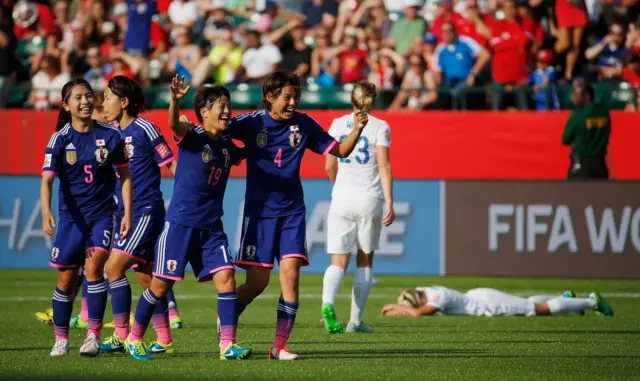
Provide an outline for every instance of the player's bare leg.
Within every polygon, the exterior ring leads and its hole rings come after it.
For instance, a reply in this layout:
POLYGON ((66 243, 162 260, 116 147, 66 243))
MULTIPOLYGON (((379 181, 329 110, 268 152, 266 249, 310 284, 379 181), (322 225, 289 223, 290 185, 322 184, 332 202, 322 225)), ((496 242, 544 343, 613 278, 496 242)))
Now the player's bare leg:
POLYGON ((108 294, 108 286, 104 276, 104 270, 108 257, 108 253, 100 249, 91 249, 86 252, 85 269, 85 277, 87 284, 87 302, 89 317, 88 321, 89 325, 86 339, 80 350, 81 355, 86 356, 97 356, 100 351, 100 335, 108 294))
POLYGON ((252 266, 246 269, 246 276, 245 283, 236 288, 238 303, 237 315, 240 316, 251 302, 265 290, 269 283, 271 271, 271 268, 256 266, 252 266))
POLYGON ((358 249, 356 260, 356 271, 352 293, 351 317, 347 327, 347 332, 354 333, 372 333, 373 329, 365 325, 361 320, 372 285, 372 275, 373 253, 366 253, 358 249))
POLYGON ((278 303, 276 333, 273 345, 269 352, 269 359, 286 360, 299 360, 299 355, 290 352, 286 347, 286 344, 289 338, 294 325, 299 304, 299 284, 300 268, 303 261, 299 258, 285 258, 280 263, 280 269, 281 297, 278 303))
POLYGON ((238 319, 237 306, 238 308, 237 298, 235 276, 235 270, 230 269, 220 271, 215 274, 213 279, 218 295, 218 307, 220 359, 225 360, 245 359, 250 357, 252 350, 249 348, 242 348, 236 344, 236 338, 238 319))
POLYGON ((331 264, 325 272, 323 280, 323 297, 322 314, 324 323, 326 328, 329 333, 341 333, 345 331, 336 317, 335 310, 335 301, 343 280, 345 272, 350 262, 351 253, 345 254, 331 254, 331 264))
POLYGON ((73 296, 74 290, 78 281, 78 268, 64 268, 58 270, 58 277, 56 289, 55 289, 52 302, 53 316, 55 331, 56 342, 50 354, 52 357, 59 356, 64 356, 68 354, 69 346, 69 324, 71 316, 73 303, 73 296))

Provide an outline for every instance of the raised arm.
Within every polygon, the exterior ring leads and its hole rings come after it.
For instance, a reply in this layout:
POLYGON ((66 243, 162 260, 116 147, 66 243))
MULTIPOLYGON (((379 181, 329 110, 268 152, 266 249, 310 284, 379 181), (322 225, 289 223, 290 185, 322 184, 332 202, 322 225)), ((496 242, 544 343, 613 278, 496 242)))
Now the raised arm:
POLYGON ((184 75, 181 79, 177 74, 172 80, 170 87, 171 97, 170 103, 168 111, 169 125, 175 137, 181 139, 186 135, 187 128, 185 123, 180 123, 179 106, 179 101, 187 94, 190 89, 190 86, 184 87, 184 75))

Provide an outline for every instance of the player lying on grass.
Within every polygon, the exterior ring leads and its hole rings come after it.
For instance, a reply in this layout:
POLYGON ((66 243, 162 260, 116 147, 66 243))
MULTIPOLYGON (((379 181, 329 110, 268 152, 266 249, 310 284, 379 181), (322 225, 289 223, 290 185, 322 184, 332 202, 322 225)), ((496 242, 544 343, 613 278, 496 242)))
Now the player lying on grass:
POLYGON ((456 290, 439 286, 413 288, 404 290, 397 300, 397 304, 385 305, 382 310, 382 316, 416 316, 440 314, 447 315, 492 316, 544 316, 571 313, 584 314, 585 309, 593 309, 596 313, 608 316, 613 316, 613 312, 610 306, 595 292, 591 293, 588 298, 576 298, 572 291, 565 291, 561 296, 537 295, 527 298, 520 297, 489 288, 479 288, 470 290, 464 294, 456 290))

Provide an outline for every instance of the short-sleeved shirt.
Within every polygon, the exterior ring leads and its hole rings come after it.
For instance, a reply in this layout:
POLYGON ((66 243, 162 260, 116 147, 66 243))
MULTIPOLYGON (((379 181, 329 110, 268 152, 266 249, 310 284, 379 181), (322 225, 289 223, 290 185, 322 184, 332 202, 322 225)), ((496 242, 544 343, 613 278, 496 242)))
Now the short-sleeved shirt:
MULTIPOLYGON (((348 158, 339 159, 337 176, 333 190, 333 198, 337 195, 368 196, 375 198, 383 198, 376 153, 376 146, 390 147, 390 128, 386 122, 370 115, 368 124, 362 133, 355 148, 348 158)), ((354 114, 352 113, 334 120, 328 133, 339 141, 344 140, 354 129, 354 114)))
POLYGON ((265 44, 256 49, 255 48, 247 49, 244 53, 242 60, 242 65, 245 67, 247 76, 251 79, 261 78, 269 74, 273 71, 273 64, 279 64, 282 60, 282 56, 279 49, 273 45, 269 44, 265 44))
POLYGON ((310 66, 311 62, 311 49, 307 46, 302 50, 298 50, 295 46, 293 40, 285 40, 280 50, 283 58, 280 65, 279 69, 287 71, 295 71, 299 64, 305 63, 310 66))
POLYGON ((211 49, 208 57, 212 65, 216 67, 214 71, 214 78, 216 83, 225 84, 235 80, 235 70, 241 66, 242 62, 243 53, 241 49, 237 47, 233 48, 223 45, 217 45, 211 49), (223 62, 221 58, 226 56, 228 58, 223 62))
POLYGON ((120 167, 128 166, 129 162, 125 153, 124 142, 117 128, 95 121, 93 127, 86 133, 78 132, 68 124, 52 135, 47 146, 42 173, 56 174, 60 181, 59 194, 59 210, 62 215, 69 215, 75 219, 80 219, 84 221, 93 221, 107 216, 115 211, 114 194, 116 183, 116 176, 112 166, 120 167))
POLYGON ((476 41, 469 37, 459 36, 453 44, 440 43, 436 48, 434 52, 435 61, 434 64, 434 69, 443 72, 447 82, 464 80, 469 76, 475 62, 477 54, 482 48, 476 41))
POLYGON ((139 2, 132 0, 127 0, 128 10, 127 28, 124 41, 124 47, 125 51, 146 51, 150 50, 151 26, 152 18, 156 11, 156 0, 143 0, 139 2))
POLYGON ((569 119, 565 127, 562 138, 563 144, 572 146, 572 153, 581 157, 605 157, 611 131, 611 124, 610 109, 606 104, 598 102, 594 102, 581 108, 574 110, 569 119))
POLYGON ((425 32, 426 24, 425 19, 419 17, 411 21, 410 19, 404 18, 393 23, 389 36, 395 40, 396 50, 398 53, 403 54, 413 45, 416 38, 422 38, 425 32))
POLYGON ((468 297, 465 295, 453 289, 440 286, 434 286, 430 287, 421 287, 417 288, 418 291, 426 293, 427 299, 427 305, 437 308, 442 314, 449 315, 472 315, 468 309, 468 297))
POLYGON ((223 214, 223 200, 231 166, 239 161, 239 150, 228 136, 222 136, 216 140, 209 137, 201 126, 196 126, 187 131, 183 138, 178 140, 178 161, 173 194, 167 215, 167 221, 191 227, 211 230, 215 230, 223 214))
MULTIPOLYGON (((134 212, 150 209, 152 205, 163 202, 163 197, 160 187, 161 177, 160 168, 176 159, 161 133, 154 124, 142 118, 138 117, 132 121, 128 127, 121 131, 125 145, 125 150, 130 162, 130 169, 133 187, 133 208, 134 212)), ((116 187, 120 214, 124 212, 124 206, 122 201, 120 187, 116 187)))
POLYGON ((308 149, 319 154, 327 154, 336 142, 314 119, 303 113, 296 112, 292 119, 285 121, 275 120, 265 110, 258 112, 242 115, 233 119, 228 130, 231 137, 240 140, 245 144, 247 168, 247 187, 244 216, 278 217, 305 212, 304 196, 300 176, 300 168, 304 151, 308 149))
POLYGON ((366 51, 362 49, 356 49, 352 50, 347 50, 340 53, 338 57, 340 61, 340 83, 352 83, 364 79, 365 77, 366 60, 368 55, 366 51))

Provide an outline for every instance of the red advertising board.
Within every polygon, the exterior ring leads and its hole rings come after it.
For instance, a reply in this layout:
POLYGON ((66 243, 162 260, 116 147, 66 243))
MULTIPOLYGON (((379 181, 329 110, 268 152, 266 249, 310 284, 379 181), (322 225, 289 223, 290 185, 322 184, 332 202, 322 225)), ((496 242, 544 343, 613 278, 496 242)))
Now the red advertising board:
MULTIPOLYGON (((391 151, 394 176, 399 179, 564 179, 567 173, 569 149, 560 144, 562 131, 569 116, 569 112, 442 112, 396 113, 374 112, 374 115, 387 121, 391 127, 392 146, 391 151)), ((39 174, 42 163, 44 148, 54 128, 57 116, 56 112, 39 112, 28 110, 0 110, 0 118, 5 124, 0 130, 0 174, 19 175, 39 174)), ((640 113, 613 112, 613 125, 608 159, 613 177, 619 179, 640 179, 640 157, 637 146, 640 141, 640 113)), ((309 153, 305 158, 301 175, 306 178, 325 178, 323 157, 309 153)), ((157 124, 167 136, 171 135, 166 123, 167 115, 165 110, 154 110, 146 113, 142 116, 157 124)), ((327 111, 310 111, 310 115, 328 130, 333 119, 341 116, 345 112, 327 111)), ((232 171, 232 176, 243 177, 246 171, 242 168, 232 171)), ((193 112, 185 112, 192 118, 193 112)))

